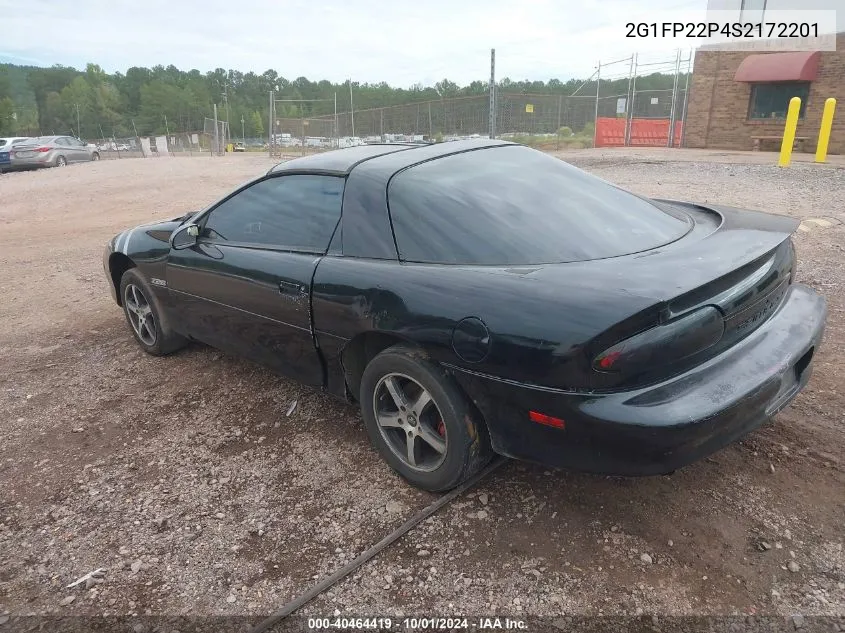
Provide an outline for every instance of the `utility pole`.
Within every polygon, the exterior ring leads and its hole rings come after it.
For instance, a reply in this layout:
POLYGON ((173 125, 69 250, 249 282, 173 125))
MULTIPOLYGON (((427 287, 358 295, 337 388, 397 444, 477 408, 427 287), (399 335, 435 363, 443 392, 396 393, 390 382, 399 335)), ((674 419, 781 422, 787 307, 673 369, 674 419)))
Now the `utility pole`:
POLYGON ((623 135, 623 145, 628 146, 629 130, 629 111, 631 108, 631 89, 633 77, 635 55, 632 53, 629 66, 629 74, 625 100, 625 127, 623 135))
POLYGON ((217 105, 215 102, 214 107, 214 149, 211 156, 219 152, 219 135, 218 124, 217 105))
POLYGON ((632 143, 632 139, 633 123, 635 115, 636 93, 636 87, 638 71, 638 53, 634 53, 633 58, 632 80, 631 87, 631 101, 626 124, 626 135, 624 144, 629 147, 632 143))
POLYGON ((165 113, 164 117, 166 132, 166 141, 165 145, 168 149, 168 153, 172 153, 172 150, 170 146, 170 142, 169 127, 166 115, 165 113))
POLYGON ((273 124, 274 120, 274 90, 269 90, 269 100, 268 131, 269 137, 268 144, 270 156, 271 158, 273 156, 274 134, 274 128, 273 124))
POLYGON ((351 125, 352 137, 356 136, 355 135, 354 122, 354 109, 352 89, 351 77, 349 80, 350 98, 351 125))
POLYGON ((560 145, 560 131, 562 120, 562 106, 563 96, 558 94, 558 113, 557 120, 556 139, 557 137, 556 149, 559 149, 560 145))
POLYGON ((683 147, 684 143, 686 127, 686 119, 688 103, 689 89, 689 83, 691 71, 691 67, 692 49, 690 49, 688 58, 684 92, 684 97, 682 111, 682 127, 678 147, 683 147))
POLYGON ((335 147, 339 147, 339 133, 338 126, 337 103, 337 93, 335 90, 334 95, 334 131, 335 147))
POLYGON ((496 119, 495 80, 495 49, 491 49, 491 66, 490 79, 488 88, 489 94, 489 105, 488 124, 489 138, 494 139, 496 136, 496 119))
POLYGON ((242 116, 241 120, 242 126, 242 141, 245 146, 245 123, 243 113, 242 116))
POLYGON ((74 105, 76 106, 77 116, 77 134, 80 139, 81 139, 81 130, 80 117, 80 113, 79 104, 77 103, 74 105))
POLYGON ((670 109, 669 127, 667 143, 667 147, 673 147, 674 143, 674 134, 677 106, 676 108, 677 96, 677 92, 679 84, 679 79, 681 52, 680 48, 679 48, 676 55, 674 79, 672 93, 672 101, 670 109))
POLYGON ((228 79, 223 86, 223 94, 224 106, 226 110, 226 126, 223 139, 223 144, 228 144, 228 137, 230 134, 230 113, 228 101, 228 79))

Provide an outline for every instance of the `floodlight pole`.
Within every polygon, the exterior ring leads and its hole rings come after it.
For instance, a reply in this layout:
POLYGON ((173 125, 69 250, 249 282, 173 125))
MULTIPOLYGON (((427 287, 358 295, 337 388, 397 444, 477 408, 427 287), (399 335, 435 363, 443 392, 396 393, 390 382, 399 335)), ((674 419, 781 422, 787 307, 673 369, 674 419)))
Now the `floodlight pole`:
POLYGON ((594 132, 593 147, 597 146, 596 145, 597 135, 597 130, 598 126, 597 123, 599 108, 600 82, 601 63, 599 60, 597 71, 597 79, 596 98, 594 120, 594 132))
POLYGON ((489 137, 493 140, 496 136, 496 112, 495 91, 496 87, 495 80, 495 51, 494 47, 491 51, 491 64, 490 79, 488 88, 489 94, 489 104, 488 125, 489 137))

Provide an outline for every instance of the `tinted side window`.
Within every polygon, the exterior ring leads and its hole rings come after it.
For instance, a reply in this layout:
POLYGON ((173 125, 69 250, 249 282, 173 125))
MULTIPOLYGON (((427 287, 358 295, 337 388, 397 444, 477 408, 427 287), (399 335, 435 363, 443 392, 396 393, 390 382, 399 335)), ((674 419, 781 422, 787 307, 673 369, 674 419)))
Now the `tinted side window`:
POLYGON ((300 251, 325 253, 334 230, 340 217, 344 179, 336 177, 304 175, 291 175, 270 178, 261 181, 236 194, 213 209, 204 221, 200 236, 207 239, 265 245, 300 251))
POLYGON ((525 265, 589 260, 639 252, 668 243, 684 235, 692 225, 688 217, 672 215, 646 200, 539 151, 516 145, 477 150, 447 156, 411 167, 393 177, 388 189, 389 209, 400 257, 404 261, 456 264, 499 265, 525 265))

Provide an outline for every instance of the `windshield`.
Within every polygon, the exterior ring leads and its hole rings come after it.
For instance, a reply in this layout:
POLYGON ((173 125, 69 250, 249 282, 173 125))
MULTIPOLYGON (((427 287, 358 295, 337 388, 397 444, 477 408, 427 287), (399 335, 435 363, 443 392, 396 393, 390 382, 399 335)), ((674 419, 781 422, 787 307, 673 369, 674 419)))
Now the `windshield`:
POLYGON ((388 189, 388 202, 400 259, 405 261, 477 265, 525 265, 589 260, 639 252, 660 246, 680 238, 691 228, 691 220, 682 214, 675 215, 644 199, 546 154, 523 146, 512 145, 455 154, 417 165, 401 172, 392 179, 388 189))

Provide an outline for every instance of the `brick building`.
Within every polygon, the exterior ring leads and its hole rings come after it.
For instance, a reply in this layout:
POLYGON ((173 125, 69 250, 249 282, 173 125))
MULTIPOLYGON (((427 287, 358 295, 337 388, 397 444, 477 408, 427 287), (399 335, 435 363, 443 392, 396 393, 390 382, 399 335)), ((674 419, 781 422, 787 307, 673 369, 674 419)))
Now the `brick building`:
MULTIPOLYGON (((752 150, 754 136, 780 136, 783 132, 787 107, 791 96, 801 96, 802 105, 796 136, 808 138, 803 147, 807 151, 815 151, 824 103, 829 96, 838 99, 828 153, 845 155, 845 31, 836 35, 837 51, 805 52, 754 52, 699 49, 696 53, 686 120, 685 147, 752 150)), ((779 149, 778 141, 763 141, 762 149, 779 149)))

